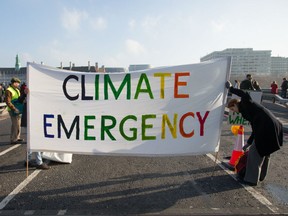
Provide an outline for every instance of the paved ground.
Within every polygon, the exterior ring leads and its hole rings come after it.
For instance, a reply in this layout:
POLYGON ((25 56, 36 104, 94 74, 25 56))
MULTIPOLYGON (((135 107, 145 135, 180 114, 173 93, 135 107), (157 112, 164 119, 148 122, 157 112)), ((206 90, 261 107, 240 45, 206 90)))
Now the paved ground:
MULTIPOLYGON (((288 164, 287 160, 288 152, 288 135, 286 134, 283 148, 272 156, 268 177, 258 187, 250 187, 244 186, 235 181, 233 172, 227 169, 221 164, 226 156, 230 157, 235 139, 224 117, 217 165, 213 155, 209 155, 177 157, 122 157, 73 155, 73 162, 69 164, 51 164, 52 168, 47 171, 38 171, 30 169, 28 178, 26 178, 26 171, 23 165, 26 149, 26 144, 21 145, 5 154, 1 154, 6 150, 16 146, 8 144, 9 136, 10 120, 3 115, 0 124, 0 215, 130 215, 154 214, 159 215, 227 215, 288 214, 288 164)), ((264 105, 270 109, 286 126, 288 121, 288 109, 278 104, 273 104, 268 101, 264 101, 264 105)), ((245 138, 248 138, 250 128, 245 130, 245 138)))

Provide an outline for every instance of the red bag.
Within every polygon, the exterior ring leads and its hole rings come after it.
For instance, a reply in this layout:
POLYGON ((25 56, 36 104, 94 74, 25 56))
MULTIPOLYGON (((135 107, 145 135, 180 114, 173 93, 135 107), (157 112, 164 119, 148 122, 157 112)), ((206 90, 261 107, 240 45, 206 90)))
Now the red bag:
POLYGON ((244 154, 238 158, 238 159, 235 163, 235 171, 237 175, 241 178, 244 178, 246 172, 246 168, 248 155, 248 151, 244 152, 244 154))

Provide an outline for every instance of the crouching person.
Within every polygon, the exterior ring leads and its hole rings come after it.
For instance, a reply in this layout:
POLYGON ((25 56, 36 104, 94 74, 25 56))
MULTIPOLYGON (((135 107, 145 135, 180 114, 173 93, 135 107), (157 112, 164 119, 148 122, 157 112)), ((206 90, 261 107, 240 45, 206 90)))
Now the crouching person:
MULTIPOLYGON (((232 94, 239 96, 242 100, 235 99, 231 99, 228 104, 229 109, 234 112, 241 113, 243 118, 250 122, 252 128, 252 132, 250 137, 247 142, 249 147, 249 151, 247 160, 246 171, 244 178, 237 178, 241 182, 249 185, 256 186, 259 181, 263 181, 267 173, 269 162, 270 154, 280 149, 283 144, 283 128, 282 124, 270 111, 260 104, 253 101, 248 93, 242 90, 233 88, 231 83, 227 80, 226 86, 232 94)), ((246 144, 245 148, 248 146, 246 144)))

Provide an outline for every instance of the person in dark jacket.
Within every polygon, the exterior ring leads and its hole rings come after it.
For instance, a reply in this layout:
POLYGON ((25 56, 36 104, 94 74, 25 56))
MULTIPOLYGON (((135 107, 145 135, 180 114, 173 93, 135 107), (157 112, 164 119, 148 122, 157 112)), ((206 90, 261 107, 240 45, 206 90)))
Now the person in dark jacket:
POLYGON ((245 90, 253 90, 254 92, 255 88, 253 87, 252 80, 252 76, 251 74, 247 74, 246 77, 246 79, 242 81, 241 81, 240 85, 240 89, 245 90))
POLYGON ((237 112, 242 114, 242 117, 249 121, 252 128, 252 133, 243 149, 249 148, 249 151, 245 175, 243 179, 238 179, 244 183, 255 186, 259 181, 263 181, 267 173, 269 162, 270 154, 280 149, 283 144, 283 128, 282 124, 270 111, 260 104, 253 101, 248 93, 242 90, 233 88, 231 83, 227 80, 226 86, 232 94, 239 96, 242 100, 236 99, 229 100, 228 107, 231 111, 237 112))
MULTIPOLYGON (((43 162, 42 157, 42 153, 40 152, 33 152, 35 154, 36 164, 35 164, 31 162, 32 156, 32 152, 30 152, 28 154, 28 166, 31 167, 35 167, 38 169, 46 170, 51 168, 47 165, 47 164, 43 162)), ((26 97, 29 91, 29 90, 25 85, 25 88, 23 88, 21 96, 18 99, 19 102, 24 104, 21 119, 21 127, 27 127, 27 108, 26 97)), ((25 163, 25 166, 27 166, 27 160, 25 163)))
POLYGON ((281 96, 282 98, 286 98, 287 91, 288 87, 288 82, 286 78, 283 78, 283 81, 281 85, 281 96))

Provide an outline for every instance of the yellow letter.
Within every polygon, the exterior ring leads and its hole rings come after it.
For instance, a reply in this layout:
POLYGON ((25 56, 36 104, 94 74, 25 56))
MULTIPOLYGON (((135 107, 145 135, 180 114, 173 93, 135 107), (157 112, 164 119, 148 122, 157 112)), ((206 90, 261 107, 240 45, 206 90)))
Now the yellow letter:
POLYGON ((166 122, 170 130, 171 134, 173 138, 177 138, 177 122, 178 114, 174 113, 173 123, 173 127, 169 119, 167 114, 163 114, 162 119, 162 133, 161 138, 164 139, 166 138, 165 125, 166 122))
POLYGON ((165 82, 164 78, 167 77, 171 77, 171 73, 156 73, 155 72, 154 77, 158 77, 162 78, 160 80, 160 98, 163 99, 164 99, 165 95, 164 94, 165 82))

